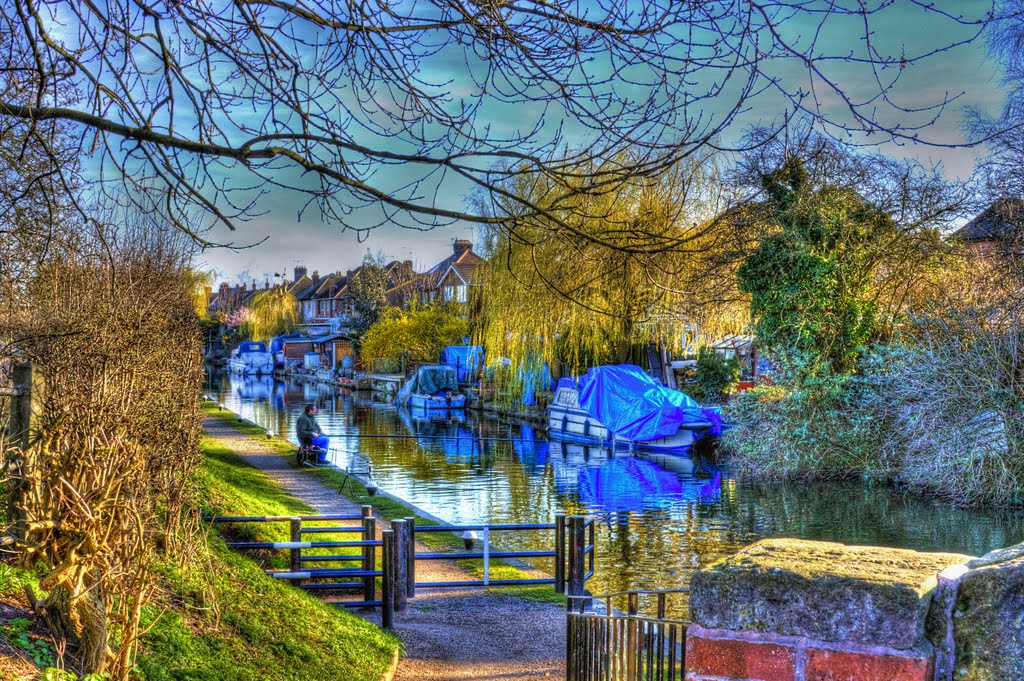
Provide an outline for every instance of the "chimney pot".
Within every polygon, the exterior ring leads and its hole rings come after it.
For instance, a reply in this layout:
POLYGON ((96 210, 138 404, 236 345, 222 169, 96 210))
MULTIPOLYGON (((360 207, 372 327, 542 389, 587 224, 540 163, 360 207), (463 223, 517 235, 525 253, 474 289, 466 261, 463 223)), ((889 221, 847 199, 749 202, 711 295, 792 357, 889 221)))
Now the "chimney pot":
POLYGON ((455 256, 459 256, 463 254, 463 253, 472 249, 472 242, 467 240, 456 240, 453 245, 453 251, 455 256))
POLYGON ((307 275, 307 268, 304 266, 296 266, 294 269, 294 280, 297 281, 303 277, 307 275))

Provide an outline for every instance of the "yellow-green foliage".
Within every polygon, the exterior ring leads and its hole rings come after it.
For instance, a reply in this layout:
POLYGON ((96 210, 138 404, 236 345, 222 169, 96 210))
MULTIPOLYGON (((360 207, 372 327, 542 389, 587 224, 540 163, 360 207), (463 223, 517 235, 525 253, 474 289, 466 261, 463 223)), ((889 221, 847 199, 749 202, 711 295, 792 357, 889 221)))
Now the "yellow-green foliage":
POLYGON ((247 329, 251 339, 266 342, 274 336, 294 331, 300 321, 298 303, 294 296, 281 286, 258 293, 254 298, 250 306, 247 319, 247 329))
POLYGON ((462 344, 464 338, 469 332, 468 324, 455 307, 441 303, 422 307, 414 307, 408 310, 388 308, 367 332, 362 341, 362 355, 365 365, 374 365, 382 369, 396 369, 404 362, 437 362, 445 346, 462 344))
MULTIPOLYGON (((710 260, 722 249, 723 230, 712 220, 720 208, 718 170, 711 156, 680 163, 656 178, 631 178, 604 193, 567 196, 566 188, 541 175, 519 174, 508 190, 543 209, 541 216, 509 216, 515 229, 494 229, 486 246, 490 261, 482 276, 483 315, 475 340, 485 346, 488 363, 496 370, 504 357, 512 361, 507 370, 513 382, 523 373, 533 373, 544 361, 553 367, 564 361, 573 371, 598 363, 627 361, 636 345, 658 341, 676 350, 696 332, 705 335, 741 330, 748 320, 746 306, 736 294, 730 271, 715 267, 710 260)), ((493 210, 500 215, 513 208, 499 203, 493 210)))

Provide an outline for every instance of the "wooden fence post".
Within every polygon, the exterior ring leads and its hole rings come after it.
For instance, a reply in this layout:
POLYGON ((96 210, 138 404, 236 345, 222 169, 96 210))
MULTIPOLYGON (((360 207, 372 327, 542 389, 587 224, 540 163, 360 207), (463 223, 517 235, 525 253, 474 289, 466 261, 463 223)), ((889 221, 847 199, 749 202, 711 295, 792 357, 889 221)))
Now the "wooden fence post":
POLYGON ((25 517, 19 506, 27 486, 24 475, 31 467, 30 459, 39 455, 33 451, 31 438, 35 425, 36 418, 41 411, 44 394, 44 385, 41 373, 35 370, 31 363, 24 363, 13 366, 12 377, 14 393, 11 398, 8 433, 10 449, 4 453, 9 476, 8 517, 12 522, 10 533, 22 540, 25 536, 25 517))
MULTIPOLYGON (((373 516, 373 507, 369 505, 363 505, 361 509, 362 519, 362 541, 374 541, 376 537, 376 522, 373 516)), ((375 570, 375 560, 376 546, 363 546, 362 571, 371 572, 375 570)), ((374 600, 375 592, 375 578, 371 576, 364 576, 363 580, 364 594, 364 600, 369 601, 374 600)))
POLYGON ((636 681, 637 677, 637 665, 639 629, 639 620, 635 619, 639 610, 639 595, 636 593, 628 593, 627 612, 629 616, 626 623, 627 627, 627 645, 626 656, 627 662, 626 677, 626 681, 636 681))
POLYGON ((405 609, 407 602, 407 595, 408 563, 407 552, 409 548, 408 541, 408 529, 407 522, 403 519, 394 519, 391 524, 395 539, 395 559, 393 568, 394 574, 394 606, 396 611, 401 611, 405 609))
POLYGON ((585 552, 586 544, 586 537, 585 518, 581 516, 568 516, 570 541, 568 568, 568 596, 583 596, 585 592, 586 556, 585 552))
POLYGON ((407 560, 407 597, 411 599, 415 597, 415 552, 416 540, 415 529, 416 525, 414 517, 406 517, 408 537, 407 560))
MULTIPOLYGON (((293 516, 290 520, 290 541, 294 543, 301 542, 301 528, 302 522, 300 518, 293 516)), ((302 570, 301 557, 301 548, 290 548, 290 568, 292 572, 298 572, 302 570)), ((300 587, 302 579, 290 579, 291 584, 296 588, 300 587)))
POLYGON ((383 530, 382 535, 382 571, 381 607, 382 629, 393 629, 394 607, 394 566, 396 561, 395 540, 394 530, 383 530))
POLYGON ((554 578, 555 582, 554 586, 556 593, 565 594, 565 514, 555 514, 555 528, 554 549, 555 553, 554 578))

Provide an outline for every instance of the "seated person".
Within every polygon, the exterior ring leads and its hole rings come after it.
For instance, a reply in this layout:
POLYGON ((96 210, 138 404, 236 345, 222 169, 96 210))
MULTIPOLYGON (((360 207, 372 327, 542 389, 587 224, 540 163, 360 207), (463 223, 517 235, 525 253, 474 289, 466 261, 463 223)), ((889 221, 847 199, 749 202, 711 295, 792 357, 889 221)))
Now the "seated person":
POLYGON ((312 404, 307 404, 302 415, 297 418, 296 425, 297 436, 302 447, 319 447, 318 464, 326 464, 329 439, 323 435, 322 429, 315 419, 316 407, 312 404))

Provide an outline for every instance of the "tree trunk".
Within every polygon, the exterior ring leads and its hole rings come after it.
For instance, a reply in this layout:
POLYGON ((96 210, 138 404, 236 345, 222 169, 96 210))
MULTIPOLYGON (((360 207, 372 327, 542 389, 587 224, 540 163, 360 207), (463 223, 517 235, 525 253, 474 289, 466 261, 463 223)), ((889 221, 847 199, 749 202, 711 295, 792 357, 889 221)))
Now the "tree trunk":
POLYGON ((107 613, 102 599, 93 591, 86 589, 80 580, 68 580, 60 583, 51 589, 49 596, 43 604, 43 611, 48 626, 56 638, 68 640, 77 646, 83 674, 106 672, 109 653, 107 642, 107 613))

